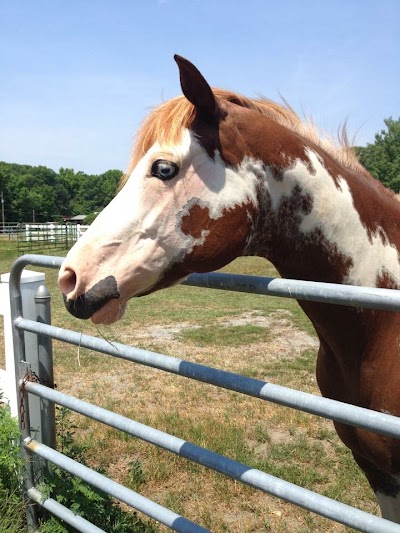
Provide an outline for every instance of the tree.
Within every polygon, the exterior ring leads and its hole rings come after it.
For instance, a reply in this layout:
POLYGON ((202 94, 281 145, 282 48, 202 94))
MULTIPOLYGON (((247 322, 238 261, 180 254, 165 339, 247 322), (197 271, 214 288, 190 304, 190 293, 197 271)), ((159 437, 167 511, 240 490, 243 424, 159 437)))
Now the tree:
POLYGON ((56 206, 56 212, 60 215, 69 215, 67 216, 86 213, 84 208, 82 212, 80 201, 82 192, 82 183, 86 180, 87 176, 82 171, 75 172, 73 169, 60 167, 58 177, 55 184, 56 206))
MULTIPOLYGON (((10 208, 16 220, 23 221, 31 221, 44 222, 48 220, 52 220, 55 208, 54 185, 57 174, 52 170, 42 166, 35 167, 24 165, 19 168, 13 168, 9 176, 8 190, 10 199, 10 208)), ((16 164, 12 167, 18 167, 16 164)))
POLYGON ((374 144, 369 144, 365 147, 359 147, 356 149, 360 161, 372 175, 381 181, 384 185, 398 193, 400 192, 400 118, 396 120, 389 118, 384 120, 385 125, 387 129, 383 129, 375 135, 375 140, 374 144))
POLYGON ((123 173, 118 170, 110 170, 100 175, 83 175, 80 181, 77 192, 71 200, 71 205, 72 211, 76 214, 86 214, 99 211, 107 205, 115 195, 118 183, 123 173))
POLYGON ((19 222, 29 222, 34 218, 36 222, 42 222, 58 220, 67 215, 87 214, 100 211, 112 200, 123 172, 116 170, 110 170, 100 175, 87 175, 80 171, 76 172, 69 168, 60 168, 58 173, 44 166, 34 166, 0 162, 0 191, 3 192, 6 221, 19 222))

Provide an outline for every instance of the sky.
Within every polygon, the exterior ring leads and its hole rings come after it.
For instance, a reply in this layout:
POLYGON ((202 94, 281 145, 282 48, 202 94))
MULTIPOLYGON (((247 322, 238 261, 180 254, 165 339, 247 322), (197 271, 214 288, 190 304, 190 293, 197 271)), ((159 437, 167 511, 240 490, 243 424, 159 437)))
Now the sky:
POLYGON ((0 0, 0 161, 47 166, 57 171, 62 167, 95 174, 111 169, 126 169, 135 132, 152 107, 180 93, 178 71, 172 55, 178 53, 194 63, 212 86, 231 89, 251 97, 263 96, 281 102, 281 94, 301 116, 309 116, 323 130, 334 136, 345 120, 351 137, 356 134, 355 144, 364 145, 374 141, 375 133, 384 128, 384 118, 400 116, 400 0, 245 0, 63 0, 0 0))

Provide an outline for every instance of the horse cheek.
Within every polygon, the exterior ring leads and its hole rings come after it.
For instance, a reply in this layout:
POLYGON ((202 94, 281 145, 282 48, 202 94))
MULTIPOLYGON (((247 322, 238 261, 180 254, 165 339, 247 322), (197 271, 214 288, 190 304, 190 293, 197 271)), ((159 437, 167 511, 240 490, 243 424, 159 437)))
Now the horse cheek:
POLYGON ((250 206, 241 205, 234 208, 224 209, 219 219, 208 218, 207 223, 203 228, 207 228, 202 242, 193 247, 192 251, 184 260, 189 270, 193 272, 206 272, 216 270, 226 265, 232 261, 237 257, 243 255, 244 250, 252 228, 252 219, 250 206))

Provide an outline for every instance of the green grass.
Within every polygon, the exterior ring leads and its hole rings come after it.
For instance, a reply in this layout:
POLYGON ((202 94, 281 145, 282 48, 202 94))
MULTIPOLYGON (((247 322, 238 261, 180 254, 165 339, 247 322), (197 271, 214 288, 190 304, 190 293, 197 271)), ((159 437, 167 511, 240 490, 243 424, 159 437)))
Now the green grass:
POLYGON ((178 336, 183 340, 201 346, 241 346, 259 342, 261 336, 267 338, 268 334, 264 327, 251 325, 226 326, 226 325, 219 326, 215 325, 211 325, 205 328, 188 329, 184 331, 178 336))
POLYGON ((19 449, 15 444, 19 434, 17 421, 12 418, 4 404, 0 404, 0 532, 17 533, 23 531, 24 523, 25 507, 23 503, 20 499, 20 475, 22 471, 21 457, 19 449))
MULTIPOLYGON (((59 389, 237 460, 318 492, 373 512, 378 511, 371 491, 348 451, 339 441, 330 422, 307 414, 193 381, 75 347, 54 342, 55 377, 59 389)), ((312 326, 295 300, 225 291, 178 286, 130 302, 125 317, 115 325, 97 328, 89 321, 78 321, 66 312, 56 284, 57 271, 35 267, 34 270, 44 270, 52 296, 52 320, 55 325, 145 348, 318 394, 315 377, 316 349, 308 349, 273 358, 280 340, 273 328, 250 323, 233 326, 232 319, 244 316, 285 318, 296 330, 315 336, 312 326), (156 327, 177 327, 177 332, 168 339, 143 334, 156 327)), ((190 462, 86 418, 74 415, 73 420, 77 427, 75 437, 85 453, 88 464, 102 469, 111 477, 216 532, 244 533, 258 531, 309 533, 320 532, 339 533, 348 529, 233 481, 190 462)), ((276 276, 276 271, 268 262, 257 258, 241 258, 222 270, 237 273, 276 276)), ((13 259, 17 257, 15 245, 0 240, 0 272, 9 271, 13 259)))

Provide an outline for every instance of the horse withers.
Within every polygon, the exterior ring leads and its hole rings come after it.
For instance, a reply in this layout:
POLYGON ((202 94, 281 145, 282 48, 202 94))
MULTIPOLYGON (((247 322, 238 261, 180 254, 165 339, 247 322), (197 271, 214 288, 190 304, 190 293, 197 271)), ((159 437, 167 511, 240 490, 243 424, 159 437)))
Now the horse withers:
MULTIPOLYGON (((184 58, 176 56, 183 95, 162 104, 149 115, 138 132, 130 166, 118 193, 69 252, 60 270, 59 283, 68 310, 79 318, 90 318, 95 324, 110 324, 122 317, 128 300, 176 284, 191 273, 211 271, 220 268, 239 256, 261 256, 272 262, 282 277, 376 287, 399 288, 400 204, 394 195, 363 168, 345 143, 340 147, 318 136, 313 126, 300 120, 293 110, 264 99, 250 99, 232 92, 211 88, 197 68, 184 58)), ((318 384, 323 395, 344 402, 400 416, 399 314, 309 302, 298 302, 313 323, 320 341, 317 365, 318 384)), ((397 440, 335 422, 338 435, 349 448, 371 484, 385 518, 400 522, 400 447, 397 440)))

